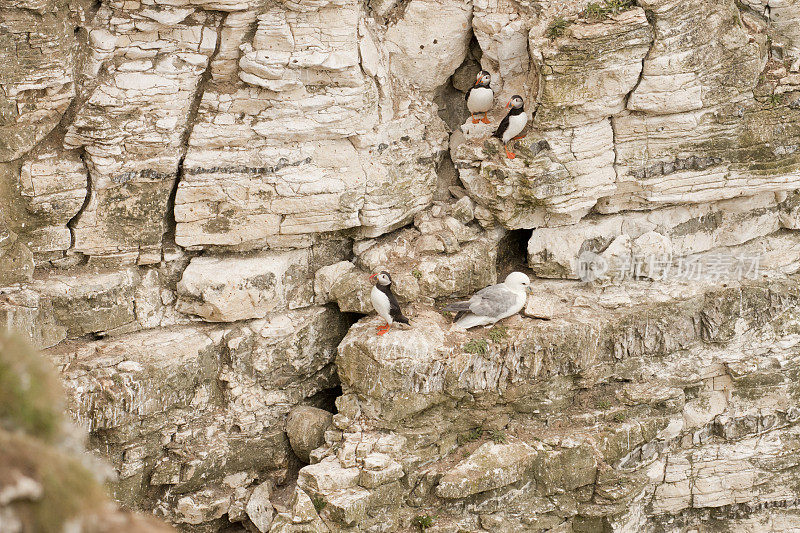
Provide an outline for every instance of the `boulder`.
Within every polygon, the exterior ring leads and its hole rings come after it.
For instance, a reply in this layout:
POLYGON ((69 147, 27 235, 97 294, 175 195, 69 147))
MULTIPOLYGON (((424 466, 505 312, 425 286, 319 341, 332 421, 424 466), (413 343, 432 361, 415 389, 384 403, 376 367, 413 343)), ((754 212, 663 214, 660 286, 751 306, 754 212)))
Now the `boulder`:
POLYGON ((297 406, 289 412, 286 423, 286 430, 292 450, 303 462, 308 463, 310 452, 325 443, 324 436, 325 432, 331 424, 333 416, 330 412, 310 406, 297 406))

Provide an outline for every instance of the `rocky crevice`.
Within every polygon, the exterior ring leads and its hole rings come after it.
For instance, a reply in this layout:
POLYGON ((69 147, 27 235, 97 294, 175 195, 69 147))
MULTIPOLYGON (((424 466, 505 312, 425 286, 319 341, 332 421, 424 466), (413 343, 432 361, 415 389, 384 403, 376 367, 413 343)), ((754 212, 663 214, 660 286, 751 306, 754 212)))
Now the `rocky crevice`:
POLYGON ((91 172, 86 161, 85 150, 81 149, 79 156, 84 168, 86 171, 86 192, 84 201, 75 215, 67 222, 66 226, 70 232, 70 243, 69 247, 65 252, 65 256, 70 255, 70 252, 74 250, 76 238, 75 235, 75 227, 80 218, 87 208, 91 200, 92 190, 92 185, 91 172))
MULTIPOLYGON (((222 45, 223 35, 227 13, 217 12, 220 20, 216 28, 216 42, 213 52, 209 55, 207 66, 200 76, 186 119, 186 124, 181 141, 181 154, 178 161, 175 180, 168 197, 164 217, 164 224, 165 230, 161 240, 162 248, 178 246, 175 242, 176 222, 174 213, 175 205, 175 200, 180 183, 184 176, 184 164, 189 147, 189 143, 194 125, 197 121, 200 107, 206 88, 212 81, 212 68, 214 61, 218 56, 222 45)), ((162 261, 165 259, 162 252, 162 261)))

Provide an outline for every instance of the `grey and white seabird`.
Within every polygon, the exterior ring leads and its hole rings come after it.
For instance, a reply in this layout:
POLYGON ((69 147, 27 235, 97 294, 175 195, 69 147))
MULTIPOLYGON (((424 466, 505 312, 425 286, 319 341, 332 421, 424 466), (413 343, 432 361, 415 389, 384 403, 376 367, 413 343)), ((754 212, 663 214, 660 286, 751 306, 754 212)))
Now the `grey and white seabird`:
POLYGON ((475 84, 467 92, 465 96, 467 107, 472 116, 472 123, 476 124, 481 121, 487 124, 490 124, 487 114, 492 108, 494 101, 494 92, 490 87, 491 79, 491 75, 488 71, 482 70, 477 75, 475 84), (483 119, 476 119, 474 114, 484 114, 483 119))
POLYGON ((503 283, 495 284, 480 290, 467 301, 453 303, 444 308, 445 311, 456 312, 455 324, 465 329, 483 325, 489 325, 519 312, 525 305, 530 285, 530 279, 526 274, 519 272, 513 272, 508 275, 503 283))
POLYGON ((382 335, 388 332, 393 322, 397 322, 405 324, 409 324, 408 318, 404 316, 397 300, 391 289, 392 281, 390 274, 386 271, 370 275, 370 280, 375 280, 375 284, 372 289, 370 295, 371 302, 378 315, 382 317, 387 323, 377 328, 378 335, 382 335))

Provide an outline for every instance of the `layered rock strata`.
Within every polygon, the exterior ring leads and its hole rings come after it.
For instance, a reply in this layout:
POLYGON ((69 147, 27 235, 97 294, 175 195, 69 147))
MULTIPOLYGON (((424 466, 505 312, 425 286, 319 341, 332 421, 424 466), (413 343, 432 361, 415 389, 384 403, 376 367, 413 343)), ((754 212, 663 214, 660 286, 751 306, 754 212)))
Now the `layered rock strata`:
MULTIPOLYGON (((561 531, 792 530, 797 520, 795 350, 800 214, 800 6, 791 0, 617 1, 283 0, 263 3, 246 0, 101 0, 6 0, 0 6, 0 328, 21 334, 60 370, 72 417, 89 431, 88 447, 113 466, 112 492, 122 505, 154 513, 186 531, 561 531), (535 291, 522 314, 485 331, 456 332, 438 309, 500 279, 514 269, 531 274, 535 291), (374 336, 368 275, 387 269, 412 327, 374 336), (522 94, 531 121, 509 160, 492 134, 511 95, 522 94), (489 125, 468 121, 463 98, 481 68, 490 71, 497 102, 489 125)), ((0 489, 0 525, 8 515, 0 489)))

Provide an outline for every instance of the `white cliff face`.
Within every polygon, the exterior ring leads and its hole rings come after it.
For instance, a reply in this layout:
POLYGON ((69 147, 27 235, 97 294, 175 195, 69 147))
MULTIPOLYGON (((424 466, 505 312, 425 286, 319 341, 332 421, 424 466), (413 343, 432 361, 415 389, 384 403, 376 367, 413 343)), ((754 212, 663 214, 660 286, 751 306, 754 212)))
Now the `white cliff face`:
POLYGON ((796 304, 800 217, 800 4, 792 0, 637 1, 377 0, 207 0, 143 1, 8 0, 0 9, 0 327, 22 334, 60 369, 73 416, 90 430, 92 448, 115 467, 114 497, 127 505, 155 512, 183 529, 273 531, 485 531, 659 531, 697 527, 709 512, 730 531, 797 529, 796 402, 796 304), (528 269, 535 289, 523 313, 488 331, 454 333, 438 309, 451 298, 468 296, 515 269, 528 269), (370 273, 387 269, 411 326, 376 338, 369 300, 370 273), (696 281, 667 277, 673 263, 757 256, 761 270, 744 280, 727 270, 696 281), (530 121, 511 161, 492 134, 511 95, 522 94, 530 121), (468 122, 464 94, 481 68, 491 72, 496 99, 489 126, 468 122), (593 283, 586 285, 579 257, 590 258, 593 283))

